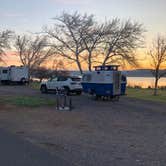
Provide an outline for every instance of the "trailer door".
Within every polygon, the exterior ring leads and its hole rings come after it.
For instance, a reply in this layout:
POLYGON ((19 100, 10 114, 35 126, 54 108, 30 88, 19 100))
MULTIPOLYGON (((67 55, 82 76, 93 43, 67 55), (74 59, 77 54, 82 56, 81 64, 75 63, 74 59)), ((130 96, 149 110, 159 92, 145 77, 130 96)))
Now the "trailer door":
POLYGON ((9 79, 9 72, 8 68, 5 68, 1 70, 1 81, 8 81, 9 79))
POLYGON ((115 72, 113 72, 113 83, 114 95, 119 95, 120 93, 121 83, 120 85, 121 77, 121 72, 117 71, 115 72))

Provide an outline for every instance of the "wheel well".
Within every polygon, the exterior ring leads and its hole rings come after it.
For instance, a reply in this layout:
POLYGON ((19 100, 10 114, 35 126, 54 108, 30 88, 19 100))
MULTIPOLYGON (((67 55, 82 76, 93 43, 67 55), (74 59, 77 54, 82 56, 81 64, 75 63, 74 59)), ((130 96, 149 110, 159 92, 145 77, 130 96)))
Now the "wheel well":
POLYGON ((71 89, 67 86, 64 86, 64 88, 69 90, 71 89))
POLYGON ((46 84, 42 84, 40 88, 45 87, 47 88, 46 84))

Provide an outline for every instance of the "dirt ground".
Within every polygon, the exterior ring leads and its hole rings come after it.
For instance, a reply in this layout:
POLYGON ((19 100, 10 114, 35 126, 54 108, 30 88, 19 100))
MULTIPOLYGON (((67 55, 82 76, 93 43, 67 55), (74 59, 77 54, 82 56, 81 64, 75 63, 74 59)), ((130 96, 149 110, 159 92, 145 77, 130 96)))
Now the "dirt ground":
MULTIPOLYGON (((166 104, 162 103, 138 100, 122 97, 119 102, 101 101, 96 101, 85 95, 81 96, 72 96, 74 108, 72 111, 56 111, 55 106, 33 108, 17 107, 13 105, 1 104, 0 109, 0 127, 6 129, 35 144, 44 148, 53 154, 55 154, 68 161, 73 163, 73 166, 144 166, 166 166, 166 104)), ((37 96, 54 99, 55 98, 55 94, 41 94, 37 90, 33 90, 27 87, 21 86, 0 86, 0 97, 8 95, 14 96, 16 95, 37 96)))

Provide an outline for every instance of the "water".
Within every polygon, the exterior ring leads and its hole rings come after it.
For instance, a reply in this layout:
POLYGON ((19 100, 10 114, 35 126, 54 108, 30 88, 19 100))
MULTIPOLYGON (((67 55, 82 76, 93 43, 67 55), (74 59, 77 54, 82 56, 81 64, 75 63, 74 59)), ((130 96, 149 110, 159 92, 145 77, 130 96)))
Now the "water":
MULTIPOLYGON (((154 83, 155 81, 154 77, 129 77, 127 78, 128 86, 133 86, 131 87, 138 86, 139 86, 143 88, 154 87, 154 83)), ((159 80, 159 82, 158 86, 166 86, 166 77, 162 78, 159 80)))

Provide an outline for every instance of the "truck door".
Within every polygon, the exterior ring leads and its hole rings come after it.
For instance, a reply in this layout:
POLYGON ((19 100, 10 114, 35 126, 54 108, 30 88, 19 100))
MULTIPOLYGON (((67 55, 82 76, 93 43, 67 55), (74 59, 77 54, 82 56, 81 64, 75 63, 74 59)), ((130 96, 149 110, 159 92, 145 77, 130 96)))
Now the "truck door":
POLYGON ((56 77, 51 79, 47 82, 47 88, 50 89, 55 90, 57 86, 57 79, 59 78, 56 77))
POLYGON ((68 85, 66 81, 67 81, 67 77, 60 76, 59 78, 58 76, 57 84, 58 88, 62 88, 63 86, 67 86, 68 85))

